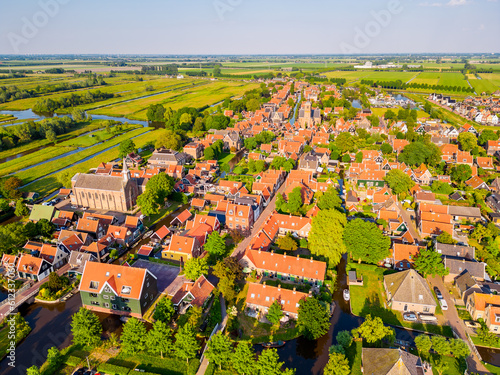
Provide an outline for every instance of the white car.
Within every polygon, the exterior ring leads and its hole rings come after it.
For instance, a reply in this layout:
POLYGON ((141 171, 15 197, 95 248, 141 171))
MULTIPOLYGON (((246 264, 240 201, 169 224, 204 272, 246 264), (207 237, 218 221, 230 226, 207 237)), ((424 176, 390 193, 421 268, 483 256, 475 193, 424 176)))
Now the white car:
POLYGON ((343 294, 344 299, 345 301, 349 301, 350 299, 350 293, 349 289, 344 289, 343 294))
POLYGON ((447 310, 448 308, 448 306, 446 300, 442 299, 439 299, 439 302, 441 306, 442 310, 447 310))

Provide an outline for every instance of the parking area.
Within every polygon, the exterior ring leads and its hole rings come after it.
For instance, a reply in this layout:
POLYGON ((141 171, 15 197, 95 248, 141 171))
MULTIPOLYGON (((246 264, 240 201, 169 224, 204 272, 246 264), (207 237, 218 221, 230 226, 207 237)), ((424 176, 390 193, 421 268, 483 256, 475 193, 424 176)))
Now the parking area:
POLYGON ((157 287, 159 292, 163 293, 166 288, 176 279, 180 271, 181 268, 161 263, 156 263, 141 259, 138 259, 131 267, 144 268, 148 269, 151 273, 157 277, 157 287))

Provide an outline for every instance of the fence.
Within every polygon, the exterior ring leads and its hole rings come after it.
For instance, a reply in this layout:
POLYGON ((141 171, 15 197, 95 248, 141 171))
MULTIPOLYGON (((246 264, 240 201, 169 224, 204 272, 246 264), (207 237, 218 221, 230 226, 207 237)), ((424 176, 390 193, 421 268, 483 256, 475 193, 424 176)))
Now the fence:
POLYGON ((204 358, 204 354, 212 337, 217 331, 219 327, 219 323, 217 323, 214 328, 209 337, 200 358, 200 363, 202 363, 204 358))
MULTIPOLYGON (((24 285, 18 290, 16 291, 14 295, 14 299, 17 298, 18 294, 20 294, 32 286, 30 282, 29 282, 24 285)), ((1 302, 0 303, 0 307, 1 307, 5 304, 9 302, 9 298, 7 298, 1 302)))

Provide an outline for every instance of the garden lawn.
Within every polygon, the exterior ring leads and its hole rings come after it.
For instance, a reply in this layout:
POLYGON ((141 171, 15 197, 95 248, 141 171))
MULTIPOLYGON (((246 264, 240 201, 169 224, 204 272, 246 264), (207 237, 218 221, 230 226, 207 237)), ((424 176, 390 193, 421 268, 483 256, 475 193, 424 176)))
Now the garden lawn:
POLYGON ((146 227, 150 227, 154 224, 162 219, 174 211, 180 204, 179 202, 172 202, 172 204, 169 208, 160 209, 158 214, 149 216, 144 219, 143 222, 146 227))
POLYGON ((369 314, 380 317, 386 324, 405 327, 443 335, 448 337, 452 337, 452 332, 450 326, 442 326, 430 324, 414 323, 403 321, 401 312, 389 309, 385 307, 385 292, 383 288, 383 275, 394 271, 381 268, 374 265, 351 263, 352 269, 355 269, 362 278, 363 276, 364 286, 350 286, 351 300, 351 310, 354 315, 365 317, 369 314))
MULTIPOLYGON (((107 361, 110 363, 134 369, 137 365, 138 369, 148 372, 163 375, 176 375, 187 374, 187 365, 185 360, 172 357, 166 357, 165 354, 163 359, 161 359, 160 355, 156 356, 151 355, 142 352, 137 354, 126 354, 121 352, 114 358, 107 361)), ((199 359, 195 358, 190 360, 190 369, 194 370, 195 373, 200 364, 199 359)), ((131 371, 131 373, 135 373, 135 371, 131 371)))
POLYGON ((346 351, 346 356, 349 361, 349 365, 351 369, 351 375, 363 375, 361 370, 362 354, 362 341, 354 341, 351 345, 346 351))
POLYGON ((105 150, 110 147, 118 145, 123 141, 148 131, 148 128, 141 128, 126 133, 111 140, 88 148, 77 153, 66 156, 60 159, 48 162, 38 166, 34 170, 30 169, 16 173, 15 175, 22 180, 24 185, 39 178, 57 171, 80 161, 95 154, 105 150))
POLYGON ((495 366, 487 363, 484 363, 484 365, 487 369, 489 371, 493 374, 496 375, 500 375, 500 367, 495 366))
POLYGON ((480 346, 487 347, 500 348, 500 342, 495 345, 495 343, 493 346, 484 342, 482 339, 477 336, 473 335, 470 336, 475 345, 480 346))
MULTIPOLYGON (((101 163, 116 159, 119 156, 118 143, 114 147, 90 159, 45 177, 21 189, 23 191, 37 191, 42 197, 54 191, 62 186, 58 179, 58 178, 62 173, 67 171, 73 175, 77 173, 85 173, 92 168, 94 168, 101 163)), ((143 147, 147 144, 155 141, 158 137, 158 135, 161 130, 155 130, 141 135, 134 139, 134 142, 137 148, 143 147)))

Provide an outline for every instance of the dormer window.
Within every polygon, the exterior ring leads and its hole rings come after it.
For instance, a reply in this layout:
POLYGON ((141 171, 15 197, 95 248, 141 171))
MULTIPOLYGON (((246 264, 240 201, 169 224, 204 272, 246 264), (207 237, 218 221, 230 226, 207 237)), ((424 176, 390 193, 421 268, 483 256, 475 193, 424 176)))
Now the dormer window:
POLYGON ((91 289, 98 289, 99 283, 100 282, 92 281, 91 280, 89 287, 91 289))
POLYGON ((229 212, 229 215, 233 215, 233 210, 229 210, 228 214, 229 212))
POLYGON ((122 286, 121 293, 122 294, 130 294, 131 292, 131 287, 129 286, 122 286))

